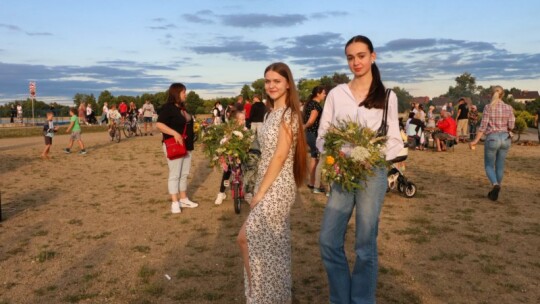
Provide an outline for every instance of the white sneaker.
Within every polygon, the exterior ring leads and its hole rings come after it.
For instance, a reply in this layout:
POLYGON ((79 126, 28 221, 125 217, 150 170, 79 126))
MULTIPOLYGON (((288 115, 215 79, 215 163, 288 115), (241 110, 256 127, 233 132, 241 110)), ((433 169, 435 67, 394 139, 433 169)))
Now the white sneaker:
POLYGON ((224 186, 225 187, 229 187, 230 185, 230 181, 228 180, 226 180, 223 182, 224 186))
POLYGON ((190 199, 186 198, 184 199, 180 199, 180 206, 183 208, 194 208, 198 207, 198 204, 189 200, 190 199))
POLYGON ((223 201, 226 197, 226 194, 221 192, 220 193, 219 192, 215 201, 215 205, 221 205, 223 201))
POLYGON ((181 213, 180 205, 179 202, 172 202, 171 205, 171 212, 174 213, 181 213))
POLYGON ((244 199, 246 203, 250 204, 253 197, 253 194, 249 193, 245 193, 244 195, 244 199))

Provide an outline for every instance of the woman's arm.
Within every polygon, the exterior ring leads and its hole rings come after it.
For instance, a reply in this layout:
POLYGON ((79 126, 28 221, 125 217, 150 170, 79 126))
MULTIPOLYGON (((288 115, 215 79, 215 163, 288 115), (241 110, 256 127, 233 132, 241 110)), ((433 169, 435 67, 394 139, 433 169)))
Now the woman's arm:
POLYGON ((258 192, 254 196, 250 204, 252 210, 262 199, 267 191, 271 186, 281 171, 285 162, 287 159, 293 140, 293 132, 290 125, 289 125, 283 121, 280 124, 278 135, 278 140, 276 148, 269 165, 259 186, 258 192))
POLYGON ((177 143, 182 144, 183 144, 183 140, 182 135, 173 129, 169 127, 165 124, 161 122, 157 122, 156 125, 157 129, 161 132, 174 137, 177 143))
POLYGON ((333 111, 334 105, 334 94, 331 90, 326 99, 319 124, 318 135, 316 142, 316 146, 321 153, 324 151, 324 137, 328 130, 331 124, 334 115, 333 111))
POLYGON ((308 129, 307 128, 312 126, 316 120, 316 119, 318 115, 318 111, 314 109, 314 110, 311 111, 310 116, 308 120, 304 126, 304 129, 308 129))

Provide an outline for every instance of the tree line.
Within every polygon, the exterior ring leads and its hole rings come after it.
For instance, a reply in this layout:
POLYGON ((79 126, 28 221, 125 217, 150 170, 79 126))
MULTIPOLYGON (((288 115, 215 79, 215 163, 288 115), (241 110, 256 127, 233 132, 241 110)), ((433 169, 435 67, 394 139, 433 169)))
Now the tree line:
MULTIPOLYGON (((109 105, 118 104, 122 101, 127 103, 134 102, 139 109, 147 99, 151 101, 158 111, 166 101, 167 91, 153 93, 145 93, 141 95, 133 96, 122 95, 114 96, 109 90, 103 90, 97 98, 92 94, 76 93, 73 98, 74 105, 78 106, 83 102, 91 105, 97 115, 101 115, 101 109, 106 101, 109 105)), ((455 102, 462 97, 467 97, 471 99, 472 103, 478 106, 479 112, 490 101, 491 89, 476 84, 476 78, 469 73, 465 73, 455 78, 455 85, 449 87, 447 92, 438 97, 446 97, 455 102)), ((302 78, 298 80, 297 87, 301 100, 306 102, 313 88, 320 85, 325 87, 329 91, 336 86, 343 83, 348 83, 351 79, 344 73, 335 73, 330 76, 323 76, 318 79, 312 79, 302 78)), ((224 106, 235 103, 237 96, 203 99, 194 91, 189 91, 187 95, 187 108, 191 113, 200 114, 209 114, 218 100, 224 106)), ((46 103, 37 99, 34 103, 36 117, 43 117, 48 110, 53 109, 56 116, 68 116, 69 106, 62 105, 57 103, 46 103)), ((506 90, 505 101, 513 106, 515 110, 528 112, 533 115, 540 106, 540 98, 527 104, 516 103, 509 96, 521 92, 518 88, 511 88, 506 90)), ((255 95, 265 98, 264 89, 264 79, 260 78, 242 87, 239 93, 245 99, 252 100, 255 95)), ((397 86, 392 88, 398 98, 398 108, 400 113, 407 112, 413 99, 412 95, 404 88, 397 86)), ((9 116, 11 105, 22 104, 26 117, 31 116, 31 99, 13 101, 0 106, 0 115, 4 117, 9 116)), ((426 106, 433 104, 431 100, 426 106)))

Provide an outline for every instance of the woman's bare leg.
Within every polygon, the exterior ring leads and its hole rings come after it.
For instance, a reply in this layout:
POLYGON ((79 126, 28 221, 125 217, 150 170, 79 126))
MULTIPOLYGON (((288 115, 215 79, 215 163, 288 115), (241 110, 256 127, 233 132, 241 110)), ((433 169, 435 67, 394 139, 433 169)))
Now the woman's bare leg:
POLYGON ((251 292, 251 274, 249 264, 249 256, 247 240, 246 227, 246 223, 245 221, 241 228, 237 238, 237 243, 240 248, 240 249, 244 264, 244 267, 248 276, 249 288, 250 294, 251 292))

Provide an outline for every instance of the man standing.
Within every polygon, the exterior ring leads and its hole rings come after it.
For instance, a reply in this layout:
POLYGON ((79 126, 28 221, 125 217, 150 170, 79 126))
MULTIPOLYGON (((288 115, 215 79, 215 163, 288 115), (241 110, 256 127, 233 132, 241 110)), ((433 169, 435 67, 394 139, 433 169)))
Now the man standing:
POLYGON ((155 113, 155 110, 153 104, 151 104, 149 100, 146 100, 145 103, 142 108, 144 123, 145 134, 143 135, 147 136, 147 128, 149 124, 150 126, 150 135, 153 136, 152 129, 153 131, 153 117, 155 113))
POLYGON ((245 124, 246 128, 250 129, 251 127, 250 114, 252 107, 252 105, 249 99, 246 99, 246 101, 244 105, 245 117, 245 124))
POLYGON ((10 107, 11 114, 10 123, 14 123, 14 120, 17 114, 17 111, 14 105, 12 104, 10 107))
POLYGON ((469 132, 470 136, 469 138, 471 142, 472 141, 474 140, 476 136, 476 132, 478 124, 479 117, 479 113, 476 106, 471 104, 471 108, 468 113, 469 132))
POLYGON ((22 125, 23 121, 23 109, 21 104, 17 104, 17 118, 20 124, 21 123, 22 125))
POLYGON ((255 133, 256 133, 258 129, 262 126, 267 109, 264 103, 260 101, 260 96, 256 95, 253 98, 253 104, 251 107, 250 112, 250 116, 251 130, 255 133))
POLYGON ((458 109, 456 117, 457 123, 457 127, 458 141, 465 142, 466 142, 468 134, 468 114, 469 112, 466 101, 464 98, 460 98, 458 102, 458 109))

